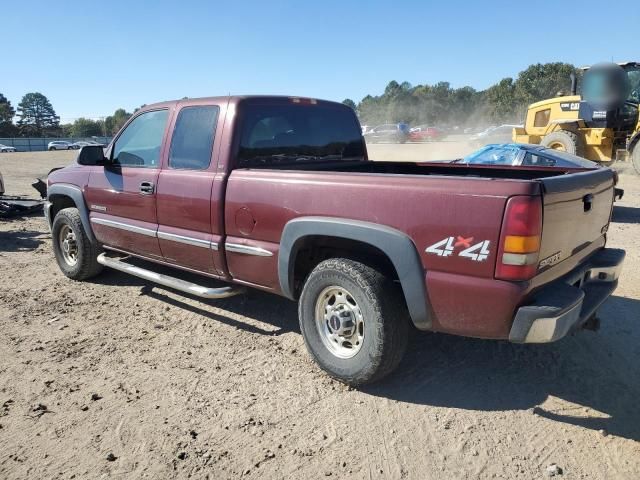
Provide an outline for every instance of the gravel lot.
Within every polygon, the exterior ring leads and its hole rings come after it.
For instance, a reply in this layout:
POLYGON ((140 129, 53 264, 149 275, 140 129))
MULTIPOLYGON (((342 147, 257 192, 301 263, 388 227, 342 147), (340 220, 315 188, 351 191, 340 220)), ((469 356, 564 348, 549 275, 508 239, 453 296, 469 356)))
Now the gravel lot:
MULTIPOLYGON (((543 479, 550 464, 558 464, 565 479, 639 479, 640 470, 640 177, 622 168, 621 185, 626 191, 624 201, 617 203, 608 245, 627 249, 627 260, 617 293, 601 308, 602 328, 598 333, 584 332, 550 345, 526 346, 413 332, 409 352, 397 373, 383 383, 356 391, 326 377, 309 359, 299 333, 295 303, 257 291, 213 303, 187 298, 111 270, 88 283, 76 283, 61 275, 53 258, 50 236, 43 218, 29 217, 0 223, 0 478, 241 478, 474 479, 478 478, 543 479)), ((74 152, 0 154, 0 166, 9 194, 37 195, 29 185, 34 177, 72 160, 74 152)), ((439 144, 372 147, 372 158, 457 155, 459 145, 439 144)))

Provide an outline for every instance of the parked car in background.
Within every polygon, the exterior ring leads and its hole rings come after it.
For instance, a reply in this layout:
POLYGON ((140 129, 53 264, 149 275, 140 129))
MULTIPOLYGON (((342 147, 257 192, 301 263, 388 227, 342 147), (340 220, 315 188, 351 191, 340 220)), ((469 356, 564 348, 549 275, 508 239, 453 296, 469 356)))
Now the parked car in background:
POLYGON ((74 149, 73 144, 69 142, 65 141, 53 141, 48 143, 47 149, 50 151, 57 150, 67 150, 74 149))
POLYGON ((401 143, 405 143, 409 137, 409 126, 405 123, 397 123, 393 124, 386 124, 375 127, 368 132, 364 133, 364 137, 367 142, 374 143, 380 142, 401 143))
MULTIPOLYGON (((539 145, 510 143, 504 144, 490 144, 485 146, 461 159, 455 160, 451 163, 463 163, 471 165, 490 165, 509 166, 566 168, 595 169, 601 168, 600 164, 569 153, 539 145)), ((624 192, 622 188, 614 187, 614 195, 615 199, 622 199, 624 192)))
POLYGON ((17 151, 15 147, 3 145, 4 144, 0 144, 0 152, 5 153, 10 153, 15 152, 17 151))
POLYGON ((446 136, 445 132, 435 127, 424 125, 419 125, 421 126, 414 127, 410 129, 409 137, 409 141, 415 142, 432 141, 437 141, 441 140, 446 136))
POLYGON ((74 149, 79 149, 85 146, 100 146, 105 147, 106 145, 93 141, 79 141, 72 144, 71 143, 71 147, 74 149))
POLYGON ((491 127, 477 134, 473 135, 470 139, 470 141, 478 146, 486 145, 492 143, 506 143, 511 142, 513 129, 517 127, 519 128, 523 125, 505 125, 507 124, 495 127, 491 127))
POLYGON ((489 144, 470 154, 461 159, 455 161, 455 163, 461 163, 481 165, 526 166, 549 167, 576 168, 598 168, 598 164, 578 156, 539 145, 508 143, 502 144, 489 144))

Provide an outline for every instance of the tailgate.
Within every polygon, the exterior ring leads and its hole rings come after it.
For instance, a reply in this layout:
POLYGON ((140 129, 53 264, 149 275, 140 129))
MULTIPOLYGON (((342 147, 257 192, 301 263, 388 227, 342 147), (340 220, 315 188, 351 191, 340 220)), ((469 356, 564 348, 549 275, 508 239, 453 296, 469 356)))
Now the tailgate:
POLYGON ((601 169, 546 178, 540 180, 543 185, 543 223, 539 269, 544 270, 580 252, 591 245, 607 232, 614 196, 614 171, 608 168, 601 169))

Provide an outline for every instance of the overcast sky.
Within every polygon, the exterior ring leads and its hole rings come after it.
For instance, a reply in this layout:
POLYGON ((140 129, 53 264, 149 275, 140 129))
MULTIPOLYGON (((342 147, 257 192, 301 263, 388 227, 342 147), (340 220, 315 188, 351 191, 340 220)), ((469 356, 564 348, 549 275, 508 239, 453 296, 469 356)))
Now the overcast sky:
POLYGON ((2 8, 3 58, 0 76, 0 90, 16 108, 23 94, 37 90, 47 96, 64 123, 81 116, 94 117, 109 115, 119 106, 130 110, 142 104, 175 98, 235 94, 287 94, 339 100, 349 97, 358 102, 365 94, 380 94, 390 80, 420 84, 448 80, 455 87, 468 85, 481 90, 507 76, 514 77, 531 63, 562 61, 580 66, 607 60, 640 60, 638 1, 618 0, 606 3, 591 0, 518 2, 508 1, 333 1, 156 1, 112 0, 108 2, 66 1, 5 1, 2 8))

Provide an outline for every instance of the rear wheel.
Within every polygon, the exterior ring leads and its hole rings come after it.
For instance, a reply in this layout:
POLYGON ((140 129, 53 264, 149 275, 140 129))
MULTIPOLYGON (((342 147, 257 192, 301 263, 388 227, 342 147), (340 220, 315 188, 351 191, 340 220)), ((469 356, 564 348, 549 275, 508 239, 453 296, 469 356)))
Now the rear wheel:
POLYGON ((93 277, 102 271, 103 266, 97 262, 97 257, 100 253, 100 248, 96 245, 92 244, 87 235, 82 224, 78 210, 74 208, 65 208, 56 214, 52 227, 52 237, 54 253, 58 264, 62 272, 68 277, 75 280, 83 280, 93 277))
POLYGON ((584 155, 584 146, 580 136, 575 132, 565 130, 553 132, 542 138, 541 145, 542 145, 555 150, 561 151, 580 156, 584 155))
POLYGON ((301 329, 308 351, 321 368, 336 379, 351 385, 361 385, 379 380, 395 369, 400 362, 406 349, 409 325, 408 315, 399 286, 375 270, 361 263, 346 259, 336 258, 321 262, 307 278, 299 302, 299 317, 301 329))

